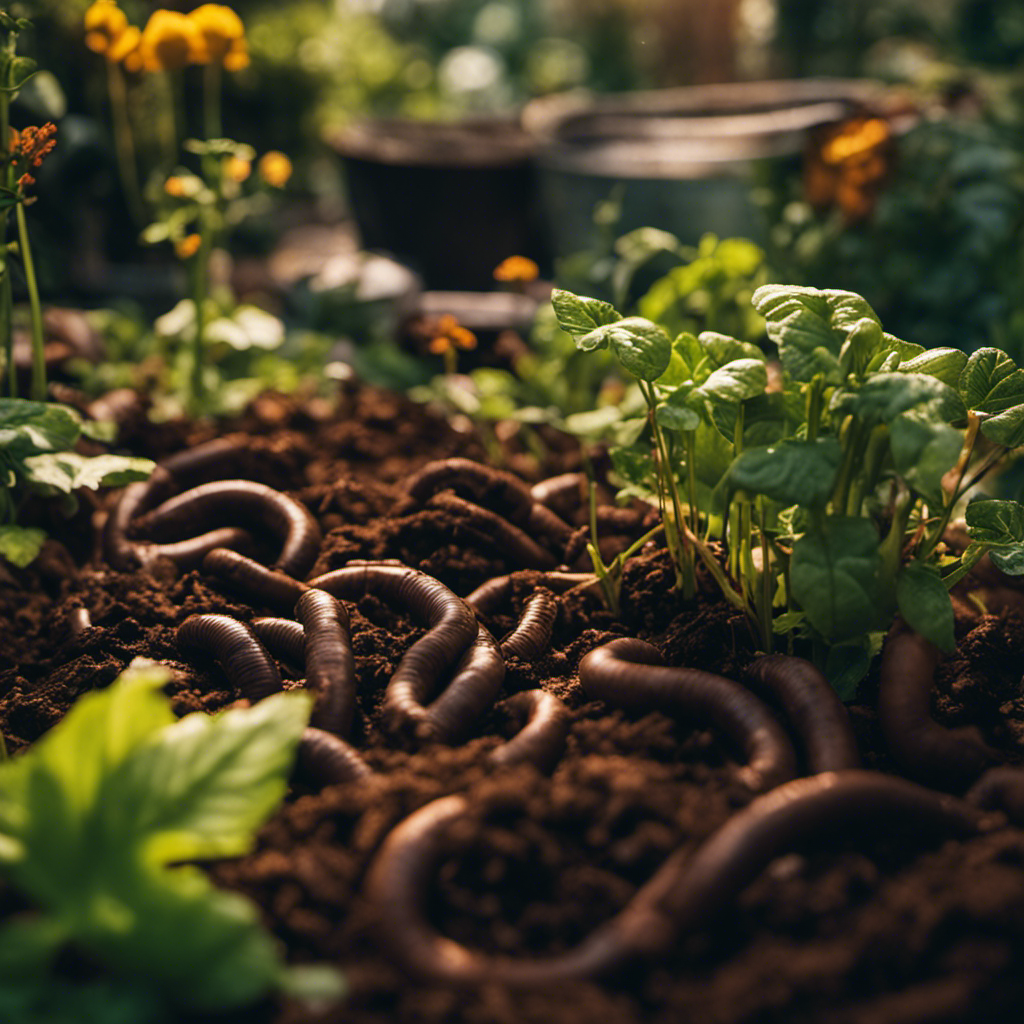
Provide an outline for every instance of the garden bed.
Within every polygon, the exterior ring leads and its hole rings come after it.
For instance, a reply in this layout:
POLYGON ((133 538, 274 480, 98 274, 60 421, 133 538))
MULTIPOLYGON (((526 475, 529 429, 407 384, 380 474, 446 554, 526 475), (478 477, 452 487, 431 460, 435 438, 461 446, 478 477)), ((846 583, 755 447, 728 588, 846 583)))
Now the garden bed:
MULTIPOLYGON (((747 624, 706 585, 692 603, 678 596, 665 550, 652 545, 627 564, 619 620, 587 591, 560 595, 551 646, 540 658, 508 657, 500 699, 462 745, 398 743, 380 728, 385 687, 402 653, 424 633, 401 610, 369 595, 349 605, 360 697, 353 740, 376 775, 368 780, 318 789, 298 780, 248 856, 209 868, 217 884, 250 895, 295 962, 339 962, 351 989, 343 1006, 320 1015, 298 1004, 268 1004, 237 1017, 244 1021, 447 1022, 522 1024, 599 1018, 605 1022, 910 1022, 1009 1019, 1024 994, 1017 951, 1024 940, 1024 831, 1006 827, 963 841, 910 824, 849 836, 827 833, 777 858, 740 897, 674 943, 668 955, 631 963, 596 981, 570 981, 519 991, 494 984, 467 988, 422 984, 382 949, 364 878, 385 837, 416 809, 450 793, 466 796, 471 812, 444 836, 445 855, 429 886, 428 915, 442 933, 475 950, 514 957, 569 949, 620 910, 676 849, 691 852, 756 795, 737 778, 737 754, 720 733, 660 714, 615 710, 585 697, 576 674, 583 655, 617 636, 639 637, 654 644, 668 662, 739 678, 753 657, 747 624), (485 758, 512 729, 499 701, 538 686, 564 700, 573 715, 567 750, 550 777, 530 765, 492 767, 485 758)), ((414 471, 431 460, 457 456, 485 459, 477 440, 397 396, 349 385, 336 410, 266 397, 217 436, 209 426, 137 426, 123 439, 133 453, 157 459, 221 435, 242 446, 237 473, 293 495, 315 515, 325 536, 313 575, 362 559, 395 559, 430 574, 462 596, 493 577, 525 569, 491 533, 460 509, 409 505, 402 486, 414 471)), ((0 725, 12 753, 36 741, 86 691, 109 684, 137 654, 168 664, 176 674, 171 690, 176 711, 218 710, 241 697, 211 658, 182 652, 174 629, 193 613, 222 612, 246 621, 275 611, 240 598, 213 576, 158 561, 150 570, 114 571, 95 559, 82 567, 52 543, 45 557, 0 586, 0 725), (85 607, 93 628, 69 630, 71 611, 85 607)), ((999 615, 988 615, 957 601, 959 651, 939 667, 932 711, 949 728, 974 723, 1005 762, 1017 762, 1024 746, 1024 701, 1020 696, 1024 620, 1008 600, 999 615)), ((849 712, 865 767, 893 773, 874 711, 878 670, 865 679, 849 712)), ((512 626, 541 578, 527 573, 514 577, 511 600, 481 620, 499 640, 512 626)), ((56 539, 81 557, 88 523, 80 516, 71 534, 56 539)), ((535 478, 577 468, 570 457, 533 469, 535 478)), ((12 893, 0 889, 0 913, 19 907, 12 893)))

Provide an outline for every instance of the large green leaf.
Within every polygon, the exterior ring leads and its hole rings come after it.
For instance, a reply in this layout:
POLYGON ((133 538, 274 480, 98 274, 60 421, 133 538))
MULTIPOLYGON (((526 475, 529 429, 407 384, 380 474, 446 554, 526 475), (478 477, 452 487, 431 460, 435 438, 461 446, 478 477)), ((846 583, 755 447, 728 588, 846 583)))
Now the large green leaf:
POLYGON ((745 358, 732 361, 713 371, 704 383, 697 389, 698 393, 715 403, 734 403, 753 398, 764 393, 767 386, 767 370, 763 360, 745 358))
POLYGON ((999 349, 987 347, 978 350, 971 355, 959 378, 958 389, 967 408, 974 411, 992 413, 1000 413, 1024 402, 1024 371, 1018 370, 1013 360, 999 349))
POLYGON ((771 446, 748 448, 739 455, 729 469, 728 478, 730 487, 754 494, 762 494, 786 506, 797 504, 808 506, 824 505, 833 491, 842 458, 842 451, 837 439, 827 437, 811 441, 787 439, 771 446))
POLYGON ((1024 445, 1024 403, 1011 407, 982 421, 980 430, 984 436, 995 443, 1010 448, 1017 448, 1024 445))
POLYGON ((936 566, 913 560, 903 567, 897 576, 896 587, 896 598, 900 614, 910 627, 947 653, 952 653, 956 647, 954 632, 954 615, 949 593, 936 566))
POLYGON ((828 640, 839 641, 851 638, 879 627, 885 611, 879 583, 880 559, 877 533, 869 520, 850 517, 829 517, 818 530, 810 530, 795 542, 791 562, 791 584, 793 596, 813 626, 828 640))
POLYGON ((80 416, 71 408, 53 403, 34 402, 22 399, 0 399, 0 451, 5 451, 11 459, 19 461, 36 454, 69 449, 74 445, 80 434, 80 416))
POLYGON ((59 452, 32 456, 25 459, 26 479, 37 486, 50 487, 66 494, 83 486, 94 490, 100 487, 122 487, 132 482, 147 479, 155 467, 155 463, 148 459, 107 454, 96 456, 84 456, 74 452, 59 452))
POLYGON ((950 388, 957 388, 968 359, 967 355, 961 350, 949 348, 937 348, 926 352, 900 364, 899 373, 920 373, 935 377, 950 388))
POLYGON ((765 356, 762 350, 756 345, 713 331, 704 331, 699 335, 698 343, 710 362, 710 369, 717 369, 737 360, 746 359, 751 359, 765 362, 765 356))
POLYGON ((37 558, 46 539, 46 533, 42 529, 34 527, 23 527, 15 525, 0 526, 0 556, 19 568, 24 568, 37 558))
POLYGON ((658 380, 658 384, 665 387, 676 387, 687 382, 700 383, 708 376, 712 368, 709 364, 710 357, 693 333, 683 332, 673 340, 669 364, 666 370, 658 380))
POLYGON ((577 338, 587 335, 599 327, 621 319, 621 315, 607 302, 585 296, 578 296, 571 292, 556 288, 552 295, 552 303, 559 327, 563 330, 577 338))
POLYGON ((578 348, 587 351, 610 346, 625 369, 640 380, 654 382, 668 369, 672 352, 672 343, 667 333, 658 325, 641 317, 627 317, 610 324, 603 325, 577 340, 578 348))
POLYGON ((1024 506, 1015 501, 994 499, 971 501, 965 511, 967 529, 973 540, 988 546, 992 562, 1009 575, 1024 575, 1024 506))
POLYGON ((942 477, 956 462, 961 450, 963 441, 962 432, 942 422, 937 422, 913 410, 896 417, 890 424, 890 447, 895 468, 910 487, 927 500, 932 509, 940 509, 944 503, 941 485, 942 477))
POLYGON ((918 409, 937 421, 949 421, 964 417, 965 410, 956 392, 934 377, 924 374, 905 374, 897 372, 872 374, 858 389, 838 389, 830 406, 834 414, 853 414, 866 425, 889 424, 897 417, 911 409, 918 409))

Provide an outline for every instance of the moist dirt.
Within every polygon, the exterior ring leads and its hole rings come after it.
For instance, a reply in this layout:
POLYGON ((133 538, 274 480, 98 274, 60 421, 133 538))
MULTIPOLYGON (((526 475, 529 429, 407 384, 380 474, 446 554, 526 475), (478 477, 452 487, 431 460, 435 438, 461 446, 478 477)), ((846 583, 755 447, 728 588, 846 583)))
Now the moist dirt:
MULTIPOLYGON (((539 686, 567 702, 574 718, 566 753, 550 778, 529 766, 490 768, 485 755, 512 731, 499 702, 464 745, 401 749, 377 728, 384 690, 400 656, 423 631, 399 611, 370 596, 349 607, 360 692, 354 741, 378 775, 370 781, 315 791, 297 782, 247 857, 208 866, 215 883, 251 896, 294 962, 333 961, 343 966, 351 989, 345 1004, 324 1014, 277 1000, 222 1020, 261 1024, 448 1024, 689 1024, 812 1024, 902 1024, 1019 1019, 1024 989, 1024 831, 1008 828, 964 842, 897 829, 845 839, 830 836, 779 858, 719 916, 679 939, 667 955, 600 980, 520 993, 492 985, 468 990, 419 984, 381 953, 361 890, 367 867, 389 831, 413 811, 441 795, 464 794, 475 810, 446 840, 448 847, 428 895, 429 915, 443 933, 476 949, 515 957, 569 949, 621 908, 674 850, 695 848, 753 796, 736 778, 736 753, 715 732, 658 714, 628 714, 585 699, 575 671, 583 654, 616 636, 637 636, 657 646, 668 661, 737 678, 754 654, 747 626, 705 585, 692 603, 671 592, 672 576, 664 551, 651 547, 627 565, 618 620, 589 592, 562 594, 550 650, 535 660, 510 658, 502 696, 539 686)), ((432 574, 462 596, 491 577, 521 570, 486 531, 451 509, 427 507, 399 513, 403 479, 432 458, 486 456, 475 436, 392 394, 350 386, 335 407, 266 396, 228 429, 128 422, 123 447, 154 459, 220 435, 244 445, 237 474, 285 491, 306 504, 326 536, 315 574, 357 559, 396 559, 432 574)), ((242 601, 212 577, 162 562, 149 571, 113 572, 99 558, 93 536, 106 511, 98 500, 51 529, 54 538, 32 568, 0 571, 0 725, 10 752, 23 750, 56 723, 82 693, 107 685, 138 655, 164 662, 175 674, 170 690, 177 712, 220 709, 240 697, 212 660, 184 655, 175 642, 175 627, 194 613, 222 612, 246 621, 272 610, 242 601), (93 627, 72 637, 67 616, 76 607, 88 608, 93 627)), ((939 668, 932 713, 945 726, 976 725, 1008 764, 1024 760, 1024 621, 1014 591, 1001 585, 957 599, 959 651, 939 668)), ((850 711, 866 767, 892 772, 873 710, 878 678, 866 679, 850 711)), ((539 578, 517 575, 508 605, 482 620, 498 638, 510 630, 539 578)), ((510 464, 530 481, 578 467, 572 449, 562 449, 543 468, 523 452, 510 451, 510 464)), ((0 917, 22 908, 17 896, 0 886, 0 917)))

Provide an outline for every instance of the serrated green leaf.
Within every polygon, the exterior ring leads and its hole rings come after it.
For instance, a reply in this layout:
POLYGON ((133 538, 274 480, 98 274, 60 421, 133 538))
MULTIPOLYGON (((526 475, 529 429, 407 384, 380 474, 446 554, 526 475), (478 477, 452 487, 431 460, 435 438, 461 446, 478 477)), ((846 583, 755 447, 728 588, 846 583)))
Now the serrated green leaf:
POLYGON ((879 627, 884 608, 879 580, 881 564, 876 530, 869 520, 850 517, 829 517, 820 530, 808 531, 794 543, 790 569, 792 594, 814 628, 828 640, 842 641, 879 627))
POLYGON ((823 506, 833 492, 842 459, 842 450, 836 438, 826 437, 811 441, 786 439, 772 446, 746 448, 736 459, 728 471, 728 480, 731 488, 764 495, 784 505, 823 506))
POLYGON ((895 418, 912 409, 918 409, 922 414, 938 422, 959 419, 965 415, 965 410, 956 392, 934 377, 923 374, 904 374, 897 371, 873 374, 858 388, 853 390, 839 389, 834 396, 830 408, 833 413, 842 415, 853 414, 866 425, 891 424, 895 418))
POLYGON ((1024 402, 1024 371, 1018 370, 1013 360, 999 349, 987 347, 978 350, 971 355, 959 378, 958 389, 966 407, 973 411, 993 413, 1000 413, 1024 402))
POLYGON ((911 561, 902 568, 896 579, 896 598, 900 614, 909 626, 946 653, 952 653, 956 647, 954 632, 954 615, 949 593, 936 566, 917 561, 911 561))
POLYGON ((913 410, 896 417, 889 426, 891 451, 895 468, 913 490, 924 497, 932 509, 940 509, 943 504, 941 481, 943 476, 956 462, 963 444, 963 433, 945 423, 937 423, 913 410))
POLYGON ((21 399, 0 399, 0 450, 5 450, 10 458, 20 461, 27 457, 41 453, 64 450, 72 447, 79 437, 81 420, 77 413, 68 407, 52 403, 33 402, 21 399))
POLYGON ((672 350, 672 343, 667 333, 658 325, 641 317, 628 317, 597 328, 583 337, 577 339, 577 346, 585 352, 610 346, 625 369, 640 380, 654 382, 668 369, 672 350))
POLYGON ((967 354, 958 349, 938 348, 923 353, 910 360, 900 363, 899 372, 925 374, 936 378, 949 387, 957 389, 962 374, 968 360, 967 354))
POLYGON ((147 479, 155 467, 155 463, 148 459, 107 454, 91 457, 72 452, 62 452, 28 457, 24 461, 27 481, 38 486, 52 487, 66 494, 83 486, 94 490, 100 487, 122 487, 131 482, 147 479))
POLYGON ((608 302, 585 296, 579 296, 563 289, 555 289, 552 295, 552 304, 560 328, 578 339, 593 332, 599 327, 621 320, 621 316, 608 302))
POLYGON ((980 428, 983 435, 994 443, 1002 445, 1008 448, 1017 448, 1024 445, 1024 402, 982 421, 980 428))
POLYGON ((25 568, 38 556, 46 539, 46 533, 41 529, 33 527, 22 527, 15 525, 0 526, 0 555, 17 568, 25 568))
POLYGON ((1015 501, 996 499, 971 501, 964 512, 968 531, 973 541, 988 546, 991 561, 1009 575, 1024 575, 1024 506, 1015 501))

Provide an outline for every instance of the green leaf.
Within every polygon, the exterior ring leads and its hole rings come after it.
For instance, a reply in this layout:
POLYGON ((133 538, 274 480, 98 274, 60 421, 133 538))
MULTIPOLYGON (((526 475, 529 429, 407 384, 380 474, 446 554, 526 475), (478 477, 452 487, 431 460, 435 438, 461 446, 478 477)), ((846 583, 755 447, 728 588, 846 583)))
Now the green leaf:
POLYGON ((1000 413, 1024 402, 1024 371, 1018 370, 1013 360, 999 349, 989 347, 979 349, 971 355, 960 376, 958 389, 968 410, 980 412, 1000 413))
POLYGON ((552 295, 552 303, 559 327, 576 338, 588 335, 599 327, 613 323, 621 319, 621 315, 607 302, 585 296, 579 296, 571 292, 556 288, 552 295))
POLYGON ((15 525, 0 526, 0 555, 17 568, 25 568, 39 555, 47 535, 42 529, 33 527, 22 527, 15 525))
POLYGON ((944 504, 941 483, 942 477, 956 462, 963 444, 963 433, 945 423, 937 423, 913 410, 896 417, 890 424, 890 448, 895 468, 911 488, 926 499, 930 507, 937 510, 944 504))
POLYGON ((811 441, 788 439, 767 447, 754 447, 744 450, 735 460, 729 470, 728 479, 730 487, 753 494, 762 494, 783 505, 822 506, 832 494, 842 459, 842 450, 836 438, 826 437, 811 441))
POLYGON ((842 701, 852 701, 856 696, 859 684, 867 674, 873 659, 880 649, 883 633, 873 632, 855 642, 832 645, 828 651, 823 671, 828 681, 842 701))
POLYGON ((965 412, 957 393, 935 378, 924 374, 904 374, 895 371, 872 375, 856 390, 838 389, 830 406, 832 413, 856 415, 865 425, 890 424, 895 418, 911 409, 920 408, 938 421, 962 418, 965 412))
POLYGON ((828 380, 838 383, 840 376, 839 353, 851 329, 865 318, 880 324, 879 318, 865 299, 851 292, 772 284, 759 287, 751 299, 755 308, 765 319, 768 335, 778 346, 785 369, 793 380, 810 381, 816 373, 823 372, 828 380))
POLYGON ((995 499, 971 501, 966 507, 965 516, 968 532, 972 540, 987 545, 992 562, 1009 575, 1024 575, 1024 506, 1015 501, 995 499))
POLYGON ((692 333, 683 332, 673 340, 669 366, 658 380, 659 385, 667 387, 676 387, 689 381, 698 383, 706 377, 710 371, 708 356, 704 349, 692 333))
POLYGON ((767 370, 763 360, 745 358, 735 360, 715 370, 696 391, 714 402, 738 402, 753 398, 764 393, 767 386, 767 370))
POLYGON ((149 459, 108 454, 90 457, 73 452, 62 452, 35 456, 24 459, 24 464, 27 470, 26 479, 33 484, 53 487, 62 492, 69 492, 81 487, 95 490, 101 487, 122 487, 131 482, 148 479, 156 465, 149 459))
POLYGON ((885 348, 882 329, 878 321, 869 317, 865 317, 855 323, 849 332, 840 350, 840 360, 843 374, 855 373, 859 376, 865 373, 874 356, 885 348))
POLYGON ((758 346, 748 342, 744 342, 730 336, 711 331, 704 331, 699 335, 698 342, 710 364, 709 370, 716 369, 734 361, 744 359, 751 359, 765 362, 765 357, 763 352, 758 346))
POLYGON ((5 450, 11 458, 19 461, 36 454, 69 449, 74 445, 80 434, 80 418, 76 412, 68 407, 52 403, 34 402, 22 399, 0 399, 0 450, 5 450))
POLYGON ((584 351, 590 351, 610 345, 615 354, 626 370, 642 381, 654 382, 668 369, 672 350, 671 340, 666 332, 658 325, 641 317, 628 317, 597 328, 583 337, 577 339, 577 346, 584 351))
POLYGON ((949 387, 956 389, 968 359, 967 355, 960 350, 949 348, 938 348, 925 352, 906 362, 901 362, 898 372, 925 374, 936 378, 949 387))
POLYGON ((656 412, 656 418, 659 425, 668 429, 679 431, 692 431, 697 429, 701 422, 701 415, 691 408, 685 405, 670 403, 658 405, 656 412))
POLYGON ((1019 404, 982 421, 980 428, 983 435, 995 443, 1010 448, 1017 448, 1024 444, 1024 404, 1019 404))
POLYGON ((835 641, 845 640, 879 627, 884 610, 879 581, 881 564, 875 527, 867 520, 850 517, 829 517, 818 530, 810 530, 795 542, 791 562, 791 584, 793 597, 805 612, 810 623, 827 639, 835 641))
POLYGON ((900 614, 909 626, 946 653, 952 653, 956 647, 954 632, 954 613, 948 591, 936 566, 914 560, 905 565, 898 574, 896 582, 896 598, 900 614))
POLYGON ((170 676, 160 667, 137 666, 105 690, 85 695, 66 716, 25 754, 0 767, 0 837, 22 848, 23 855, 7 859, 10 882, 68 927, 68 938, 126 977, 158 985, 175 1002, 203 1010, 232 1008, 260 998, 279 980, 281 969, 276 945, 260 926, 256 908, 242 897, 213 889, 205 875, 192 866, 175 866, 183 859, 244 852, 257 828, 284 792, 286 777, 312 702, 309 693, 280 694, 247 708, 209 718, 197 714, 176 722, 168 700, 159 692, 170 676))

